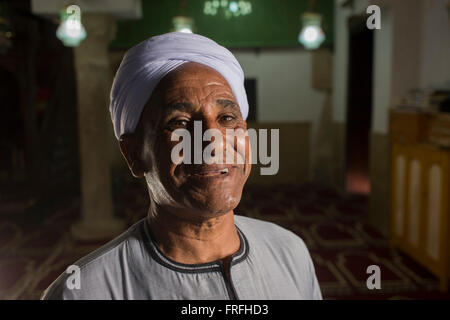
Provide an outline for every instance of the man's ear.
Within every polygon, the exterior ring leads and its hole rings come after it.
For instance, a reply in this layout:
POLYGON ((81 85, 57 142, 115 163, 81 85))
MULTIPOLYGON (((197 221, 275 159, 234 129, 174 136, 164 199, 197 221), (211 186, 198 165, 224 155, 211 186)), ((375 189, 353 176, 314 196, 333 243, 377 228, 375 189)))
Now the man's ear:
POLYGON ((128 165, 133 176, 137 178, 143 178, 145 171, 145 167, 143 163, 141 158, 142 142, 136 135, 132 134, 125 134, 120 137, 119 142, 120 148, 122 153, 128 165))

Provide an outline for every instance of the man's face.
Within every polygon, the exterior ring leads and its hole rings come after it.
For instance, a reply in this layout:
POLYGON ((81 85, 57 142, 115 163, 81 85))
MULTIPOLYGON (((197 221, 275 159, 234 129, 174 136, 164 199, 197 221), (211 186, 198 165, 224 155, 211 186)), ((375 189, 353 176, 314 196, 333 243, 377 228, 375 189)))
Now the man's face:
MULTIPOLYGON (((172 212, 182 215, 191 214, 198 218, 206 216, 217 216, 228 212, 236 207, 240 200, 244 184, 250 172, 249 139, 230 139, 226 139, 226 130, 246 130, 246 123, 243 119, 236 99, 226 80, 215 70, 197 63, 186 63, 170 73, 157 85, 142 115, 138 128, 142 141, 141 159, 150 194, 157 205, 172 208, 172 212), (173 147, 180 142, 170 139, 175 129, 185 129, 190 132, 192 144, 191 150, 193 160, 194 149, 193 142, 202 138, 194 137, 194 121, 201 121, 202 133, 209 129, 216 129, 223 135, 222 143, 217 144, 224 155, 232 153, 234 158, 246 159, 243 164, 205 164, 202 158, 202 164, 173 163, 171 156, 173 147)), ((202 149, 211 142, 203 142, 202 149)))

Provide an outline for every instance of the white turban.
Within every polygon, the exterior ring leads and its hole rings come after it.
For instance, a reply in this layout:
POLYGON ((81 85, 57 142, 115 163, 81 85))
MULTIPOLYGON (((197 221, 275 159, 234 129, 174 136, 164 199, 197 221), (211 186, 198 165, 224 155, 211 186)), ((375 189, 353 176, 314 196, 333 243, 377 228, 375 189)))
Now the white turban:
POLYGON ((115 133, 117 140, 122 134, 134 132, 137 126, 142 112, 154 89, 163 77, 176 68, 186 62, 196 62, 211 67, 221 74, 227 81, 234 94, 244 119, 247 117, 249 108, 244 85, 244 75, 241 67, 231 52, 210 39, 200 35, 180 32, 173 32, 149 38, 127 51, 115 76, 110 95, 110 110, 115 133))

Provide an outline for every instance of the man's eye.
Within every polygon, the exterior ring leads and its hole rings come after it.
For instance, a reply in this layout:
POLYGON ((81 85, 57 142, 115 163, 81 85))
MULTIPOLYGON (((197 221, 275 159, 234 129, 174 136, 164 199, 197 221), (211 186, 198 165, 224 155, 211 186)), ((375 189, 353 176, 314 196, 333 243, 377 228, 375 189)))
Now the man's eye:
POLYGON ((188 120, 178 119, 174 119, 176 120, 172 120, 168 123, 169 127, 174 128, 183 128, 187 127, 188 124, 188 120))
POLYGON ((235 119, 234 117, 229 115, 224 115, 226 116, 223 116, 219 119, 224 122, 229 122, 234 120, 235 119))

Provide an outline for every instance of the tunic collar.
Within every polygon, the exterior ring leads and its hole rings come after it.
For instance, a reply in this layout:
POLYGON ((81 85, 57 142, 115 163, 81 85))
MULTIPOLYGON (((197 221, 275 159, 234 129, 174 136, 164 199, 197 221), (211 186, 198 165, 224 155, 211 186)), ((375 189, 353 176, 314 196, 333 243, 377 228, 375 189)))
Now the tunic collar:
MULTIPOLYGON (((150 254, 154 260, 163 266, 178 272, 187 273, 200 273, 221 271, 223 267, 221 260, 206 263, 196 264, 186 264, 177 262, 166 256, 160 249, 150 231, 147 219, 146 217, 144 220, 144 225, 145 233, 149 241, 145 241, 148 245, 150 254)), ((248 256, 249 248, 247 239, 237 225, 235 225, 237 230, 240 241, 240 247, 238 251, 231 256, 230 267, 244 260, 248 256)))

